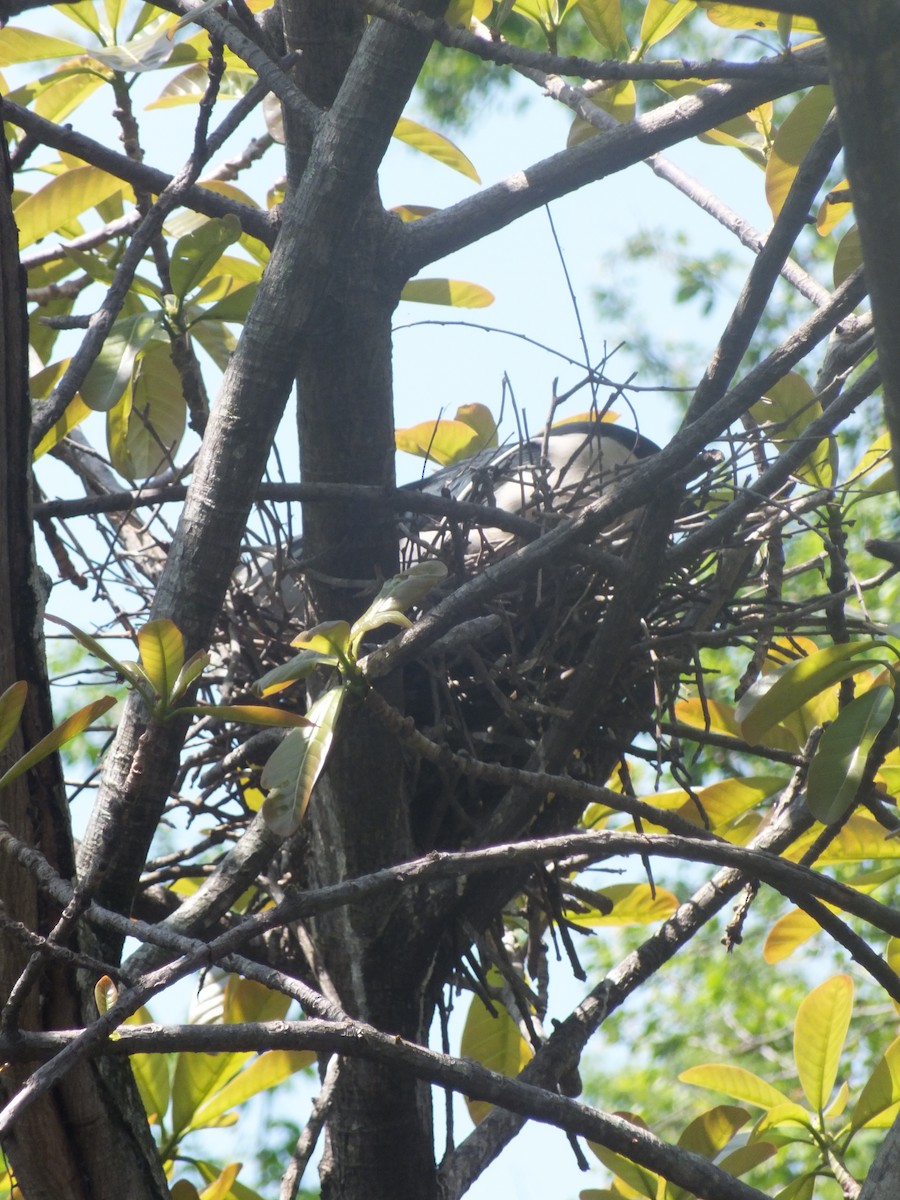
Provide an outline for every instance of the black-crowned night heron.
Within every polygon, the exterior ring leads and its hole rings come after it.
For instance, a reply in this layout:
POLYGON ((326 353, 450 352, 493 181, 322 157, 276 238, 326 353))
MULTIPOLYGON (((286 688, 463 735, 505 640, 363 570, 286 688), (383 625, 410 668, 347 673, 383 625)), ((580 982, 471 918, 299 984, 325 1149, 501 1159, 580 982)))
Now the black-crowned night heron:
MULTIPOLYGON (((611 487, 639 462, 658 451, 659 447, 643 435, 612 422, 576 421, 553 426, 549 432, 512 445, 483 450, 462 462, 440 470, 404 489, 490 506, 540 522, 573 514, 611 487)), ((401 564, 406 567, 423 558, 459 553, 459 548, 475 569, 512 545, 515 536, 495 527, 413 511, 401 514, 401 564)), ((241 590, 252 595, 257 608, 284 617, 298 609, 302 602, 302 538, 294 538, 287 547, 258 549, 244 579, 237 577, 241 590)), ((624 527, 621 520, 605 537, 621 536, 624 527)))

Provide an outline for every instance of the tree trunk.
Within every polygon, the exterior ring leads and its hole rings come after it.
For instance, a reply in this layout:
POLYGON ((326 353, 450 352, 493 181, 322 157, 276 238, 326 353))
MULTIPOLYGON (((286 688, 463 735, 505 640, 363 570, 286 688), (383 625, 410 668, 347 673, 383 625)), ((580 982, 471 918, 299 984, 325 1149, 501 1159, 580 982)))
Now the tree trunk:
MULTIPOLYGON (((0 413, 0 631, 0 693, 18 679, 27 681, 29 689, 21 725, 3 756, 0 772, 49 731, 52 724, 48 682, 41 641, 43 587, 33 554, 30 495, 28 347, 24 276, 17 255, 18 238, 11 207, 11 174, 6 142, 0 138, 0 413)), ((26 1200, 115 1200, 126 1195, 136 1200, 168 1196, 168 1190, 127 1062, 108 1060, 105 1064, 83 1063, 23 1112, 4 1148, 26 1200)), ((74 879, 74 852, 67 804, 58 760, 54 755, 3 791, 2 816, 13 835, 39 850, 63 878, 74 879)), ((69 968, 48 956, 37 968, 18 1013, 18 1027, 35 1031, 78 1027, 83 1023, 78 982, 69 968)), ((41 896, 33 876, 14 859, 0 854, 0 894, 5 918, 47 937, 61 914, 41 896)), ((6 999, 29 964, 31 951, 7 929, 0 929, 0 996, 6 999)), ((0 1078, 0 1092, 7 1099, 25 1083, 33 1068, 29 1065, 7 1067, 0 1078)))

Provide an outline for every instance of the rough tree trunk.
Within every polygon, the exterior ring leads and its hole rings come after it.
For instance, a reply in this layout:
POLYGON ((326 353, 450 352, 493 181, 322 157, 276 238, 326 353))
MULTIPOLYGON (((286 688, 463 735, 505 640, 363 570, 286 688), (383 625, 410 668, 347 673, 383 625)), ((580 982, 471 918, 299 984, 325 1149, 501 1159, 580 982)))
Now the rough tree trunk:
MULTIPOLYGON (((0 494, 0 693, 20 678, 30 686, 20 728, 4 755, 0 771, 48 732, 52 724, 47 676, 42 647, 42 584, 34 562, 30 503, 28 349, 25 283, 17 255, 18 238, 11 208, 11 174, 6 142, 0 137, 0 494)), ((26 1200, 115 1200, 124 1196, 142 1200, 169 1195, 128 1066, 111 1060, 105 1065, 82 1063, 22 1114, 4 1148, 26 1200)), ((74 879, 74 853, 68 810, 58 759, 54 755, 2 793, 2 818, 14 836, 39 849, 63 878, 74 879)), ((36 974, 19 1013, 19 1028, 33 1030, 72 1028, 82 1024, 78 984, 67 967, 47 959, 36 974)), ((51 931, 60 913, 41 896, 33 876, 11 858, 0 855, 0 899, 5 917, 45 936, 51 931)), ((5 929, 0 930, 0 995, 7 998, 28 963, 32 951, 5 929)), ((8 1067, 0 1077, 0 1095, 7 1099, 28 1079, 34 1064, 8 1067)))

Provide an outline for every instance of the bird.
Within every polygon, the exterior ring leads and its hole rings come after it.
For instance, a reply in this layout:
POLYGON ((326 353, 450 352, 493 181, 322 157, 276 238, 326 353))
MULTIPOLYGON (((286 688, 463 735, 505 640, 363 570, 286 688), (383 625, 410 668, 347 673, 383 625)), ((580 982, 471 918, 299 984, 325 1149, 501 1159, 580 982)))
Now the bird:
MULTIPOLYGON (((575 513, 623 478, 628 471, 660 449, 653 441, 636 431, 608 421, 576 419, 553 425, 547 431, 497 448, 486 448, 460 462, 441 469, 424 478, 404 485, 400 492, 415 492, 483 505, 539 521, 556 520, 575 513)), ((469 519, 461 524, 458 518, 435 516, 412 509, 400 513, 400 561, 405 568, 426 557, 459 556, 459 548, 470 572, 480 569, 489 561, 515 547, 516 535, 469 519)), ((244 563, 235 582, 245 596, 280 621, 300 609, 304 602, 302 535, 281 546, 256 547, 251 563, 244 563)), ((621 534, 630 522, 627 517, 606 534, 608 541, 621 534)))
MULTIPOLYGON (((571 515, 615 484, 633 467, 659 450, 657 444, 637 431, 606 421, 576 419, 551 426, 548 431, 500 448, 488 448, 410 485, 406 489, 490 506, 515 515, 538 519, 546 515, 571 515)), ((401 544, 401 560, 405 563, 426 551, 437 552, 448 536, 449 524, 446 519, 437 523, 414 512, 401 516, 408 544, 401 544)), ((466 554, 500 553, 515 541, 514 535, 480 523, 469 529, 466 540, 466 554)))

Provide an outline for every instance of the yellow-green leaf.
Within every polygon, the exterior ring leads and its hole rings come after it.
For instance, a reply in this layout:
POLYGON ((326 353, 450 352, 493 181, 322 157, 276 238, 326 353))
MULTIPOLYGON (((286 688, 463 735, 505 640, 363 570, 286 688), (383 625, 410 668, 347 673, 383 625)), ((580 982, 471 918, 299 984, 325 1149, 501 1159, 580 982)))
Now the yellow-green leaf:
POLYGON ((794 909, 776 921, 769 931, 764 946, 763 955, 766 962, 773 965, 788 958, 800 945, 804 944, 820 930, 818 922, 802 910, 794 909))
POLYGON ((854 224, 842 237, 836 250, 832 268, 834 285, 838 288, 863 262, 863 258, 858 225, 854 224))
POLYGON ((824 84, 811 89, 797 104, 782 124, 776 134, 766 170, 766 196, 774 218, 778 216, 801 163, 821 131, 834 105, 832 89, 824 84))
POLYGON ((119 994, 117 984, 107 975, 103 975, 94 986, 94 997, 97 1010, 99 1015, 103 1015, 112 1008, 118 999, 119 994))
POLYGON ((455 420, 431 420, 394 431, 396 449, 421 457, 425 457, 445 466, 461 462, 475 454, 483 445, 480 433, 466 422, 455 420))
POLYGON ((93 166, 80 166, 69 169, 52 179, 37 191, 26 196, 16 208, 15 217, 20 233, 20 249, 23 249, 65 225, 76 217, 121 191, 123 186, 122 181, 93 166))
POLYGON ((675 895, 658 887, 655 891, 646 883, 619 884, 596 890, 610 902, 612 907, 611 913, 592 908, 586 914, 573 909, 565 914, 568 921, 585 928, 647 924, 667 919, 678 909, 678 901, 675 895))
MULTIPOLYGON (((92 411, 83 401, 80 394, 76 394, 59 419, 48 431, 35 448, 33 457, 35 461, 44 454, 48 452, 65 439, 69 432, 87 418, 92 411)), ((58 364, 64 368, 68 360, 64 364, 58 364)))
POLYGON ((270 988, 256 981, 236 975, 230 975, 226 981, 223 1017, 226 1023, 248 1023, 262 1021, 279 1020, 285 1017, 292 1001, 290 996, 270 988))
POLYGON ((0 697, 0 751, 7 745, 19 723, 27 695, 28 685, 26 681, 15 681, 0 697))
POLYGON ((287 837, 297 829, 304 814, 316 782, 323 768, 332 743, 345 692, 342 687, 335 687, 321 695, 310 708, 307 715, 312 723, 308 728, 292 730, 284 739, 268 761, 262 773, 261 785, 270 790, 261 812, 267 825, 279 836, 287 837))
POLYGON ((401 299, 413 302, 468 308, 479 308, 488 306, 494 302, 495 296, 487 289, 471 282, 449 279, 416 279, 406 283, 401 292, 401 299))
POLYGON ((27 62, 41 61, 59 58, 67 58, 85 53, 85 48, 77 43, 43 34, 19 27, 7 25, 0 32, 0 68, 17 65, 27 62))
POLYGON ((286 663, 274 668, 254 683, 253 689, 259 696, 268 696, 284 690, 294 682, 308 677, 317 666, 338 666, 338 660, 336 656, 304 650, 286 663))
POLYGON ((234 1078, 248 1060, 256 1056, 249 1052, 209 1054, 183 1052, 178 1055, 172 1084, 173 1111, 172 1116, 172 1137, 177 1138, 194 1125, 194 1115, 201 1106, 211 1103, 216 1094, 234 1078))
POLYGON ((178 712, 186 712, 200 716, 210 716, 218 719, 240 723, 278 728, 298 728, 311 724, 306 716, 265 705, 228 705, 202 704, 180 708, 178 712))
POLYGON ((896 1038, 889 1046, 864 1086, 854 1109, 851 1125, 853 1130, 859 1129, 900 1102, 900 1038, 896 1038))
POLYGON ((271 1089, 295 1072, 311 1065, 317 1060, 313 1051, 288 1051, 278 1050, 266 1052, 259 1056, 195 1111, 189 1128, 195 1129, 209 1126, 217 1122, 220 1117, 260 1092, 271 1089))
POLYGON ((727 1105, 719 1105, 703 1113, 689 1124, 679 1138, 677 1143, 680 1148, 700 1155, 709 1160, 714 1159, 732 1139, 735 1134, 749 1119, 749 1114, 743 1108, 727 1105))
MULTIPOLYGON (((730 3, 712 2, 708 0, 700 0, 700 7, 704 9, 712 22, 723 27, 735 29, 777 30, 779 15, 776 11, 759 8, 749 5, 735 5, 730 3)), ((818 32, 818 27, 812 18, 793 15, 793 31, 798 32, 818 32)))
POLYGON ((578 8, 591 34, 610 57, 614 57, 626 41, 621 9, 621 0, 577 0, 578 8))
POLYGON ((873 641, 857 641, 828 647, 786 664, 760 677, 741 699, 735 713, 746 740, 755 744, 772 727, 802 707, 805 703, 840 681, 872 666, 872 661, 858 657, 879 648, 880 643, 873 641))
POLYGON ((107 412, 117 404, 131 381, 133 368, 138 354, 151 339, 159 333, 161 326, 161 319, 158 313, 141 312, 134 315, 122 318, 115 323, 95 361, 82 384, 81 393, 84 400, 93 411, 107 412))
POLYGON ((647 49, 671 33, 696 7, 695 0, 648 0, 642 21, 640 33, 640 45, 637 58, 642 58, 647 49))
MULTIPOLYGON (((617 1185, 613 1195, 619 1197, 623 1186, 628 1189, 627 1194, 654 1200, 660 1195, 660 1177, 647 1168, 604 1146, 588 1140, 588 1147, 607 1169, 613 1173, 617 1185)), ((648 1128, 642 1121, 638 1121, 632 1114, 616 1114, 624 1117, 642 1129, 648 1128)))
POLYGON ((167 343, 153 342, 137 358, 133 382, 122 398, 107 414, 107 444, 112 465, 117 472, 130 481, 144 480, 171 467, 185 430, 187 409, 180 374, 172 362, 170 349, 167 343))
POLYGON ((744 1068, 727 1064, 708 1064, 687 1069, 678 1076, 680 1081, 724 1093, 734 1099, 765 1109, 771 1109, 789 1102, 786 1096, 762 1078, 744 1068))
MULTIPOLYGON (((128 1057, 149 1121, 160 1124, 168 1108, 171 1094, 169 1059, 165 1054, 138 1054, 128 1057)), ((148 1009, 142 1007, 123 1021, 124 1025, 133 1026, 151 1024, 153 1019, 148 1009)))
MULTIPOLYGON (((497 1001, 493 1002, 496 1015, 492 1014, 480 997, 473 996, 466 1019, 461 1041, 460 1053, 464 1057, 469 1058, 492 1070, 509 1077, 517 1076, 533 1055, 532 1048, 522 1036, 516 1023, 503 1005, 497 1001)), ((466 1101, 470 1116, 476 1125, 481 1122, 493 1106, 486 1102, 471 1099, 467 1097, 466 1101)))
POLYGON ((849 193, 849 182, 845 179, 827 194, 819 208, 816 221, 817 232, 822 236, 829 234, 836 226, 852 209, 852 199, 849 193))
POLYGON ((407 118, 400 118, 395 128, 393 137, 464 175, 476 183, 481 183, 480 178, 474 166, 465 154, 452 142, 441 134, 407 118))
POLYGON ((115 705, 116 699, 110 696, 105 696, 79 709, 43 738, 14 764, 0 779, 0 788, 3 788, 88 728, 97 718, 115 705))
POLYGON ((292 640, 291 645, 295 647, 327 656, 333 655, 339 659, 346 656, 350 647, 351 637, 351 628, 348 622, 343 620, 323 622, 309 630, 302 633, 292 640))
POLYGON ((355 655, 363 635, 386 624, 398 624, 408 628, 411 623, 404 615, 405 610, 420 603, 424 596, 445 579, 448 572, 444 564, 436 560, 423 560, 387 580, 367 610, 353 625, 350 633, 352 650, 355 655))
POLYGON ((137 634, 141 663, 145 672, 158 697, 163 700, 168 700, 172 693, 175 681, 184 663, 184 639, 182 633, 172 621, 167 619, 158 619, 147 622, 137 634))
POLYGON ((853 983, 850 976, 842 974, 828 979, 806 996, 799 1008, 794 1028, 794 1057, 803 1091, 810 1106, 819 1114, 824 1110, 832 1093, 853 1007, 853 983))

